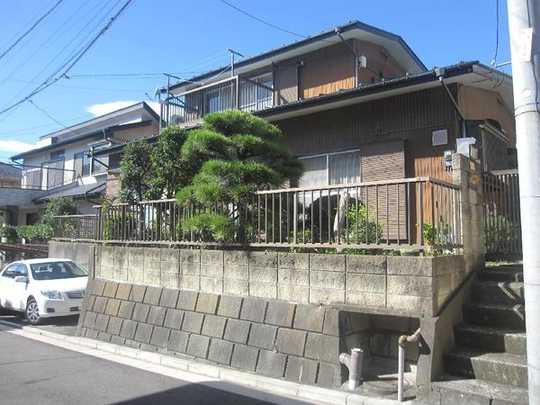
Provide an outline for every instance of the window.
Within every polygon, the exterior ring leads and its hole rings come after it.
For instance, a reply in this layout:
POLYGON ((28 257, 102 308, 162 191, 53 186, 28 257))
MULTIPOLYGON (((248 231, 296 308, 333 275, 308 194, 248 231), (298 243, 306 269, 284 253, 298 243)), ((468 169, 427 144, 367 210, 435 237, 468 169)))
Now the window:
POLYGON ((361 182, 360 151, 348 151, 336 153, 320 155, 309 157, 300 157, 304 167, 304 172, 299 182, 299 187, 314 187, 327 185, 348 184, 352 184, 361 182))
POLYGON ((88 151, 76 153, 74 155, 74 168, 76 176, 84 177, 90 175, 90 160, 88 156, 88 151))
POLYGON ((10 266, 3 272, 2 277, 10 278, 14 278, 18 276, 28 276, 28 272, 26 266, 20 263, 16 263, 10 266))
POLYGON ((54 151, 50 153, 50 159, 54 161, 59 160, 64 160, 65 156, 65 151, 63 150, 57 150, 59 151, 54 151))
POLYGON ((14 264, 6 268, 2 274, 2 277, 10 278, 14 278, 17 274, 16 275, 16 270, 17 264, 14 264))
POLYGON ((72 278, 79 277, 87 277, 88 275, 87 271, 78 266, 74 263, 69 261, 64 262, 48 262, 33 264, 30 265, 33 278, 36 280, 51 280, 72 278))

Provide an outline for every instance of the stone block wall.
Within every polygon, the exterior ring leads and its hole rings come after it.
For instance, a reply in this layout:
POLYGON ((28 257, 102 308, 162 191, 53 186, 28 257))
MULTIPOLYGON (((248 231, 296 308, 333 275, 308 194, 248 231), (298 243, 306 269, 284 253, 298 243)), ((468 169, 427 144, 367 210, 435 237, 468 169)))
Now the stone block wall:
POLYGON ((340 351, 349 349, 340 333, 339 310, 316 305, 298 304, 270 299, 234 296, 116 282, 97 279, 90 281, 79 325, 79 333, 83 336, 145 350, 163 352, 178 356, 200 359, 221 365, 292 381, 329 387, 339 387, 346 376, 342 371, 338 358, 340 351))
POLYGON ((449 296, 461 283, 465 276, 463 256, 424 257, 396 256, 367 256, 336 254, 286 253, 270 251, 216 250, 125 246, 104 244, 96 246, 95 277, 116 281, 216 294, 274 299, 304 304, 344 305, 379 310, 386 313, 405 314, 418 317, 435 316, 449 296))

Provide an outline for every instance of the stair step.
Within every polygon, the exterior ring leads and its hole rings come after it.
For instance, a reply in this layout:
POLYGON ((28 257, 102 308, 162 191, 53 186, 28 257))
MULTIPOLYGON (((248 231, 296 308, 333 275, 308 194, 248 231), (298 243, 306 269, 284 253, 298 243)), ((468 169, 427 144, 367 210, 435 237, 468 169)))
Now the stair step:
POLYGON ((513 330, 492 328, 483 326, 461 324, 456 327, 455 334, 456 341, 460 346, 467 347, 478 348, 495 352, 503 352, 521 355, 526 355, 526 335, 524 332, 513 330))
POLYGON ((465 305, 464 312, 464 317, 467 323, 471 324, 487 326, 495 328, 509 328, 521 331, 525 331, 525 308, 523 305, 519 304, 511 306, 507 305, 497 305, 472 303, 465 305))
POLYGON ((522 282, 496 281, 485 281, 481 282, 477 282, 473 285, 472 292, 472 297, 473 301, 478 302, 492 304, 503 304, 507 305, 524 304, 524 286, 522 282))
POLYGON ((478 272, 478 279, 484 281, 506 281, 513 282, 511 281, 519 282, 523 282, 523 271, 521 267, 513 268, 509 268, 506 267, 502 268, 489 268, 478 272))
POLYGON ((435 399, 437 405, 471 404, 488 405, 496 404, 501 405, 505 404, 510 405, 523 405, 528 404, 528 391, 524 388, 510 386, 491 382, 472 379, 466 379, 449 376, 445 376, 442 381, 432 382, 433 399, 435 399))
POLYGON ((456 375, 508 385, 525 388, 527 387, 527 371, 526 356, 507 353, 488 353, 479 350, 460 348, 459 347, 445 355, 445 364, 447 372, 456 375))

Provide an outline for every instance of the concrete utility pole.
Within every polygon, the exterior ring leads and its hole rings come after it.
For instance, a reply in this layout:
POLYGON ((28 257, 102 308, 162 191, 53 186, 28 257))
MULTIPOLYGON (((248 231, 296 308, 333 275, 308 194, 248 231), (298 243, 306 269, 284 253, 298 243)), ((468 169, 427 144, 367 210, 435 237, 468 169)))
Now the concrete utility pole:
POLYGON ((508 0, 508 9, 512 62, 513 84, 519 172, 524 278, 526 317, 527 351, 529 404, 540 404, 540 113, 539 98, 540 60, 540 2, 536 0, 508 0))

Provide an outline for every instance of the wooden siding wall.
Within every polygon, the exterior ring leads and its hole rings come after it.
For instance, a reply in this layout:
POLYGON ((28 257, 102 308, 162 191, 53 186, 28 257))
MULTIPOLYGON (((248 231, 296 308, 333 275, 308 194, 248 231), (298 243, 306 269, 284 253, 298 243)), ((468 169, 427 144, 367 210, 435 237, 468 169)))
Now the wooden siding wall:
POLYGON ((321 95, 334 93, 342 89, 349 89, 354 87, 354 60, 351 52, 346 45, 341 43, 327 47, 305 55, 302 57, 303 65, 300 70, 300 97, 305 99, 321 95))
MULTIPOLYGON (((429 176, 450 182, 453 178, 444 165, 443 155, 445 150, 455 149, 455 141, 458 128, 456 113, 442 87, 356 105, 312 114, 277 122, 285 135, 285 142, 295 154, 302 156, 356 149, 360 149, 362 156, 362 181, 370 181, 412 177, 429 176), (436 147, 432 146, 432 130, 448 129, 448 144, 436 147)), ((388 198, 383 189, 378 196, 364 196, 371 213, 376 213, 378 199, 379 207, 386 207, 386 197, 389 205, 388 223, 389 229, 384 228, 384 236, 394 239, 407 237, 407 229, 405 204, 407 192, 402 185, 400 190, 390 188, 388 198)), ((417 215, 420 203, 416 199, 417 190, 411 190, 410 208, 411 212, 411 236, 415 237, 419 233, 417 215)), ((431 215, 431 191, 426 188, 423 192, 422 204, 424 223, 430 223, 434 220, 431 215)), ((379 218, 386 224, 386 210, 378 212, 379 218)))
POLYGON ((279 65, 274 69, 275 95, 276 104, 279 105, 286 104, 298 100, 298 65, 295 61, 290 63, 279 65))
POLYGON ((304 116, 281 120, 276 122, 285 135, 284 141, 296 155, 303 156, 361 148, 364 145, 382 142, 405 141, 405 175, 411 178, 414 174, 414 159, 430 156, 442 156, 444 150, 454 148, 456 133, 456 119, 455 112, 443 89, 436 88, 336 109, 323 111, 304 116), (438 147, 431 147, 431 131, 444 128, 448 129, 449 144, 438 147))
POLYGON ((355 87, 354 58, 350 46, 360 55, 366 55, 369 69, 359 69, 358 79, 361 85, 380 80, 380 74, 387 79, 403 75, 405 71, 388 53, 385 49, 377 45, 362 41, 354 40, 349 40, 349 45, 339 43, 284 61, 276 65, 274 70, 277 105, 285 104, 289 102, 318 96, 322 94, 331 94, 343 89, 349 89, 355 87))

